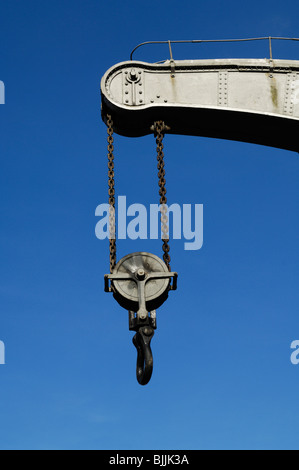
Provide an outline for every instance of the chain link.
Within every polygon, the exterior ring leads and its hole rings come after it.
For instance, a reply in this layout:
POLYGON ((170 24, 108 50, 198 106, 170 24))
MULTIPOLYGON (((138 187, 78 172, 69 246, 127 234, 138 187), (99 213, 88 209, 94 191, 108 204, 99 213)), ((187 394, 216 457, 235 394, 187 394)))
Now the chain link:
POLYGON ((108 144, 108 188, 109 202, 109 242, 110 264, 110 272, 112 273, 116 265, 116 245, 115 212, 115 192, 114 169, 114 153, 113 123, 111 115, 107 115, 107 132, 108 136, 107 140, 108 144))
POLYGON ((171 272, 170 261, 171 259, 169 253, 170 249, 169 244, 169 229, 167 213, 166 181, 165 176, 164 149, 163 140, 165 131, 168 129, 163 121, 158 121, 154 123, 153 129, 155 134, 157 147, 158 174, 158 178, 160 201, 161 223, 162 238, 163 242, 162 248, 164 253, 163 255, 163 259, 169 270, 171 272))

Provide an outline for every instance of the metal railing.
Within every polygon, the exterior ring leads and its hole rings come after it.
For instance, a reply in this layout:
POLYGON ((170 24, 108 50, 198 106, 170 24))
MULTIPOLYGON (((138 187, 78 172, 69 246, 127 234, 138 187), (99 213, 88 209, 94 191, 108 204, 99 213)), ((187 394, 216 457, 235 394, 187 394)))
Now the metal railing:
POLYGON ((275 37, 269 36, 267 37, 250 38, 240 39, 219 39, 211 40, 213 39, 207 40, 175 40, 153 41, 149 41, 141 43, 135 47, 132 51, 130 55, 130 60, 133 60, 133 55, 137 49, 141 47, 146 45, 161 44, 168 44, 169 48, 170 55, 170 59, 173 60, 173 56, 171 44, 184 44, 191 43, 195 44, 204 43, 220 43, 237 42, 260 41, 267 40, 269 43, 269 55, 271 60, 273 60, 272 45, 272 40, 291 41, 299 41, 299 38, 275 37))

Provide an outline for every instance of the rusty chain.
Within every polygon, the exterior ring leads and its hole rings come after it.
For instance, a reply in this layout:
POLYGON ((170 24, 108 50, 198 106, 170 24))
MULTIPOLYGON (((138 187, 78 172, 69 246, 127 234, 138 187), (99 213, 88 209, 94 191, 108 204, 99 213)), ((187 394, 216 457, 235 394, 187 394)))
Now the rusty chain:
POLYGON ((169 253, 170 249, 169 244, 169 229, 167 213, 166 181, 165 176, 164 148, 163 141, 165 131, 169 129, 163 121, 158 121, 154 123, 153 129, 156 138, 157 150, 157 156, 158 166, 157 164, 158 171, 160 203, 161 221, 161 225, 163 245, 162 248, 164 253, 163 255, 163 259, 169 270, 171 272, 170 261, 171 259, 169 253))
MULTIPOLYGON (((152 127, 156 136, 157 151, 158 171, 159 187, 162 237, 163 243, 162 248, 164 253, 163 255, 163 259, 170 272, 171 271, 170 262, 171 259, 169 253, 170 249, 169 244, 169 230, 167 212, 166 182, 165 175, 164 148, 163 143, 164 133, 168 129, 163 121, 156 121, 152 127)), ((112 273, 116 265, 116 233, 115 210, 115 191, 114 168, 114 152, 113 123, 111 115, 107 115, 108 153, 108 178, 109 210, 109 242, 110 264, 110 272, 112 273)))
POLYGON ((109 242, 110 264, 110 272, 112 273, 116 265, 116 245, 115 212, 115 192, 114 169, 114 148, 113 127, 113 123, 111 115, 107 115, 107 132, 108 136, 107 140, 108 144, 108 188, 109 202, 109 242))

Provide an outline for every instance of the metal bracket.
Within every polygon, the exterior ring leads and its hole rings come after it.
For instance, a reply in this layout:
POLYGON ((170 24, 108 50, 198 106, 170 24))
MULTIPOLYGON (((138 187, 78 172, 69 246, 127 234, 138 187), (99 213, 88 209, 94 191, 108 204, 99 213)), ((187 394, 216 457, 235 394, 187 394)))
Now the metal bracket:
POLYGON ((173 279, 172 286, 170 283, 168 290, 177 290, 177 280, 178 274, 175 272, 171 272, 167 273, 163 272, 154 273, 146 273, 142 270, 138 270, 141 271, 137 273, 137 278, 132 274, 127 273, 107 274, 104 276, 105 286, 104 288, 105 292, 114 292, 112 287, 109 281, 117 280, 119 281, 124 280, 133 281, 137 283, 138 291, 138 297, 139 309, 136 315, 142 319, 146 319, 148 312, 146 308, 145 289, 145 284, 149 281, 155 279, 173 279))
POLYGON ((150 312, 146 319, 142 320, 142 321, 137 317, 133 311, 129 311, 129 330, 131 331, 135 331, 137 332, 141 326, 149 326, 155 330, 157 327, 156 314, 156 310, 154 310, 150 312))
POLYGON ((130 106, 139 106, 144 104, 144 71, 140 69, 136 68, 132 68, 130 71, 126 70, 122 72, 123 80, 123 104, 130 106))
POLYGON ((175 62, 173 58, 172 48, 171 46, 171 42, 169 39, 168 44, 169 44, 170 60, 171 74, 171 78, 175 78, 175 62))

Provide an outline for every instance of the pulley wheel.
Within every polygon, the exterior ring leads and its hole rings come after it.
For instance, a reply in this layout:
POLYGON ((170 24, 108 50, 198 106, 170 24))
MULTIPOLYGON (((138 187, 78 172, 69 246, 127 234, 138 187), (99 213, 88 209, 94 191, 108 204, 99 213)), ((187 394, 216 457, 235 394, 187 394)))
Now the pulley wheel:
MULTIPOLYGON (((132 278, 124 280, 113 280, 112 285, 115 298, 123 308, 136 312, 139 308, 138 287, 139 278, 147 279, 147 275, 153 273, 168 273, 169 271, 165 263, 157 256, 153 254, 145 252, 136 252, 126 256, 119 261, 113 271, 113 274, 129 274, 132 278), (144 277, 139 275, 144 273, 144 277)), ((149 279, 144 283, 146 306, 148 312, 159 308, 168 296, 168 290, 170 282, 170 278, 154 279, 149 279)))

